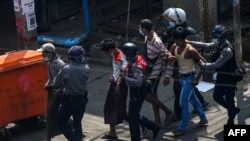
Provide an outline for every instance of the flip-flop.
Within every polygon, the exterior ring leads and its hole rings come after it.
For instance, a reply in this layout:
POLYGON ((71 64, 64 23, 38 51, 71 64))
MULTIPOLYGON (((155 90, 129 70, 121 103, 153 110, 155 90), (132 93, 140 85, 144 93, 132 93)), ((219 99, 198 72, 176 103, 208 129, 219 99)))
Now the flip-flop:
POLYGON ((117 139, 119 137, 115 136, 112 136, 108 134, 105 134, 101 136, 101 139, 117 139))

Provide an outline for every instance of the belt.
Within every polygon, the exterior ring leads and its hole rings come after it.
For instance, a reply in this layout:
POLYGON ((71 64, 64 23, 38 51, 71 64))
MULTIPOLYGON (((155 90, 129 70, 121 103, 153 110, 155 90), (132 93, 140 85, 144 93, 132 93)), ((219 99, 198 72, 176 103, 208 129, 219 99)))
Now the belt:
POLYGON ((179 76, 182 77, 186 77, 191 76, 197 74, 195 72, 192 72, 188 73, 179 73, 179 76))

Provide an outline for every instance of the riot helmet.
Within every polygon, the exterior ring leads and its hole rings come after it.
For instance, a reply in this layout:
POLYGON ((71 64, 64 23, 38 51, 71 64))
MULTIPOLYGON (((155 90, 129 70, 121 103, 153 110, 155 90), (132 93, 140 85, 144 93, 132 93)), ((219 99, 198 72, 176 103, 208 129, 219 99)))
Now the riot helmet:
POLYGON ((226 28, 222 25, 215 25, 212 30, 211 34, 211 38, 225 38, 227 34, 226 32, 226 28))
POLYGON ((167 9, 163 12, 163 17, 167 19, 168 21, 169 19, 169 13, 175 9, 171 7, 167 9))
POLYGON ((68 59, 72 61, 80 62, 84 62, 84 59, 85 51, 83 47, 78 45, 77 45, 70 47, 70 48, 68 52, 68 59))
POLYGON ((221 41, 221 40, 225 39, 227 35, 226 28, 222 25, 215 25, 212 30, 210 37, 213 43, 214 41, 215 44, 219 44, 221 41))
POLYGON ((125 55, 128 60, 134 58, 137 54, 138 49, 136 45, 134 43, 129 42, 125 43, 122 47, 122 51, 125 55))
POLYGON ((168 19, 172 20, 178 25, 180 25, 186 21, 186 14, 184 10, 180 8, 174 8, 174 9, 170 11, 168 15, 168 19))

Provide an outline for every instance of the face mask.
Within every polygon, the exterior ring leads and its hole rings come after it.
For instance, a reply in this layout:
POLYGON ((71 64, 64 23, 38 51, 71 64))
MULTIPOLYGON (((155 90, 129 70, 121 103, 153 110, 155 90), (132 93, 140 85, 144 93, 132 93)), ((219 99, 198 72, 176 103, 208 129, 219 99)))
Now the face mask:
POLYGON ((81 63, 85 63, 85 59, 84 56, 82 56, 81 63))
POLYGON ((112 56, 110 57, 114 57, 114 54, 113 53, 109 54, 112 56))
POLYGON ((50 59, 47 55, 44 59, 45 61, 49 61, 50 59))
POLYGON ((144 36, 144 34, 141 29, 140 27, 139 29, 139 33, 143 36, 144 36))
POLYGON ((218 44, 219 43, 217 38, 212 38, 212 42, 216 44, 218 44))
POLYGON ((169 22, 169 24, 167 28, 170 29, 175 27, 175 25, 176 27, 175 22, 169 22))

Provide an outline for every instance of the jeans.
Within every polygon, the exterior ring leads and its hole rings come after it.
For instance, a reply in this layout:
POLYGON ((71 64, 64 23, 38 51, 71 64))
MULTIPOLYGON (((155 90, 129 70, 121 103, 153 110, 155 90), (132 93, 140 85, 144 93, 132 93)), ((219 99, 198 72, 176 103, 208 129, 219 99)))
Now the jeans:
POLYGON ((194 108, 197 112, 201 121, 207 121, 207 119, 202 107, 202 106, 195 93, 193 84, 192 83, 195 77, 195 74, 187 76, 183 77, 180 77, 180 83, 182 88, 181 91, 180 100, 179 102, 182 109, 182 116, 181 121, 179 127, 180 130, 185 130, 189 121, 190 112, 189 109, 189 101, 190 101, 194 108))
POLYGON ((88 100, 86 95, 74 95, 76 96, 63 95, 62 102, 62 103, 59 108, 58 115, 58 123, 61 130, 65 137, 70 141, 82 141, 82 127, 81 123, 85 110, 88 100), (73 129, 69 126, 68 122, 71 116, 73 117, 73 129))
POLYGON ((142 105, 145 99, 145 97, 147 93, 142 92, 142 88, 134 87, 130 87, 130 97, 128 111, 128 116, 129 128, 131 137, 131 141, 140 141, 140 124, 150 130, 154 129, 156 126, 153 121, 148 120, 146 117, 140 116, 140 112, 142 107, 142 105))

